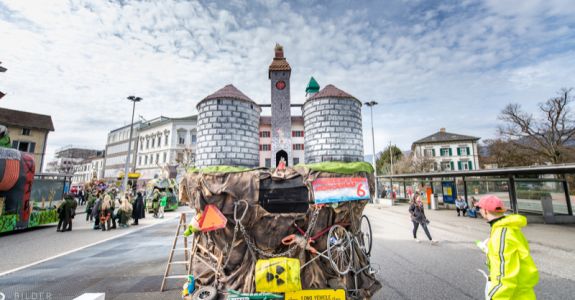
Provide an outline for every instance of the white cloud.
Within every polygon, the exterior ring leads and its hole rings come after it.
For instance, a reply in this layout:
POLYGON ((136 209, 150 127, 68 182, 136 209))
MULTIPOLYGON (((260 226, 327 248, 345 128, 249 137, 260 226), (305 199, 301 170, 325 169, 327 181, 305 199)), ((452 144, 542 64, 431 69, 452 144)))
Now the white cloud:
MULTIPOLYGON (((265 1, 255 2, 127 2, 123 5, 109 1, 0 1, 0 6, 10 10, 10 16, 0 13, 0 59, 9 70, 0 77, 2 88, 9 95, 2 100, 3 106, 52 115, 57 130, 49 137, 49 153, 59 146, 69 143, 104 148, 106 132, 129 122, 131 106, 124 97, 135 94, 144 98, 136 113, 150 119, 158 115, 179 116, 194 114, 197 101, 228 83, 232 83, 257 102, 269 103, 267 67, 271 61, 275 41, 283 44, 292 69, 292 103, 302 103, 308 78, 313 75, 322 86, 332 83, 362 100, 375 100, 382 103, 375 108, 376 148, 381 150, 391 140, 403 148, 443 127, 458 133, 487 137, 495 135, 496 115, 505 104, 511 101, 534 103, 544 100, 562 86, 575 86, 573 76, 567 76, 575 66, 573 21, 574 11, 563 1, 525 1, 515 10, 504 1, 449 3, 434 7, 427 2, 415 3, 390 2, 365 4, 336 1, 330 3, 265 1)), ((365 114, 365 153, 371 153, 369 117, 365 114)))

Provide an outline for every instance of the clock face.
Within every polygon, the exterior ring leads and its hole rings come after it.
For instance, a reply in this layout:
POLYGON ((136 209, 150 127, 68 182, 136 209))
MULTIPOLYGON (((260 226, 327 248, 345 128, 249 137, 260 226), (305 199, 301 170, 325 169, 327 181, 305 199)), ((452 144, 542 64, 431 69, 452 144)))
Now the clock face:
POLYGON ((285 88, 286 84, 285 82, 280 80, 281 81, 276 82, 276 88, 280 90, 283 90, 285 88))

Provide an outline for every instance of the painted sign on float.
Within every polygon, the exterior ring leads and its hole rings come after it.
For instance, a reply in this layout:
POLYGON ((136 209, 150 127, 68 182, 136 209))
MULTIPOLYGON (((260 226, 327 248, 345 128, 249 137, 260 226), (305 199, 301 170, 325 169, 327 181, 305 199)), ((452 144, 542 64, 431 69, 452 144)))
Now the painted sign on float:
POLYGON ((348 178, 318 178, 312 182, 313 191, 316 204, 333 203, 360 200, 366 200, 370 199, 369 187, 367 178, 357 177, 352 177, 348 178))
POLYGON ((304 290, 293 292, 289 292, 285 293, 285 300, 346 300, 346 295, 345 290, 341 289, 339 290, 304 290))

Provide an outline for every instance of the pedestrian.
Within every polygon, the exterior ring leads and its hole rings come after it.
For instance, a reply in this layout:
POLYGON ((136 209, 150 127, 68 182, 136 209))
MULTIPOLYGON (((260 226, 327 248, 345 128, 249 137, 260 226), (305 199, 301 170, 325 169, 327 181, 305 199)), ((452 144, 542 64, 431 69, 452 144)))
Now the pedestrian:
POLYGON ((468 208, 468 204, 467 203, 463 198, 464 197, 459 196, 456 200, 455 202, 457 214, 458 218, 460 216, 460 212, 462 212, 463 216, 465 216, 468 208))
POLYGON ((76 209, 78 204, 73 195, 72 194, 68 194, 65 198, 68 207, 66 208, 69 210, 69 214, 68 227, 64 230, 68 231, 72 231, 72 224, 76 213, 76 209))
POLYGON ((477 218, 478 208, 476 205, 478 201, 474 198, 476 197, 471 197, 471 205, 468 211, 468 217, 475 218, 477 218))
POLYGON ((421 225, 431 244, 436 244, 438 241, 433 241, 427 226, 430 222, 425 216, 423 204, 419 195, 419 193, 415 193, 412 201, 410 205, 409 210, 411 216, 411 220, 413 224, 413 237, 416 242, 420 242, 417 238, 417 232, 420 225, 421 225))
POLYGON ((158 218, 159 205, 160 199, 161 198, 159 190, 157 189, 158 188, 154 189, 152 196, 152 206, 154 215, 153 216, 154 218, 158 218))
MULTIPOLYGON (((67 231, 68 226, 71 221, 71 202, 66 198, 70 197, 69 195, 65 195, 64 198, 59 204, 57 208, 58 217, 59 221, 57 227, 57 232, 62 232, 67 231)), ((73 200, 73 195, 72 197, 73 200)))
POLYGON ((158 217, 160 218, 164 218, 164 214, 165 208, 167 205, 167 200, 168 196, 167 196, 166 192, 162 192, 161 195, 159 209, 158 217))
POLYGON ((93 218, 92 211, 96 201, 96 197, 94 193, 90 192, 86 193, 88 194, 87 198, 88 198, 86 205, 86 211, 85 209, 86 215, 86 221, 88 222, 93 220, 93 218))
POLYGON ((79 191, 78 194, 80 205, 84 205, 86 203, 85 194, 85 193, 82 187, 79 191))
POLYGON ((489 195, 481 198, 477 205, 483 218, 487 220, 491 227, 490 236, 486 241, 485 247, 487 254, 487 263, 489 270, 489 280, 486 287, 486 299, 517 299, 526 300, 535 299, 534 286, 538 283, 539 275, 537 268, 530 254, 528 242, 522 233, 521 228, 527 225, 526 217, 516 214, 504 215, 506 210, 501 199, 493 195, 489 195))
POLYGON ((112 225, 110 229, 116 229, 117 227, 116 219, 117 219, 118 212, 120 207, 120 203, 119 198, 114 195, 116 194, 111 194, 111 200, 112 198, 111 205, 111 219, 112 225))
POLYGON ((129 220, 132 214, 133 208, 131 203, 130 202, 130 197, 127 193, 124 198, 118 206, 118 210, 116 216, 118 220, 119 226, 122 228, 127 228, 129 220))
POLYGON ((100 226, 102 230, 102 231, 111 230, 110 226, 112 210, 112 201, 110 195, 106 194, 103 199, 101 205, 99 219, 100 217, 100 226))
POLYGON ((143 198, 143 196, 141 192, 137 192, 137 195, 135 199, 133 204, 132 217, 134 221, 133 221, 132 225, 138 225, 138 220, 141 219, 145 218, 145 208, 143 198))
POLYGON ((101 229, 100 222, 100 218, 101 208, 102 202, 101 193, 97 192, 96 195, 96 199, 94 205, 92 209, 92 216, 94 219, 94 225, 93 229, 97 230, 101 229))

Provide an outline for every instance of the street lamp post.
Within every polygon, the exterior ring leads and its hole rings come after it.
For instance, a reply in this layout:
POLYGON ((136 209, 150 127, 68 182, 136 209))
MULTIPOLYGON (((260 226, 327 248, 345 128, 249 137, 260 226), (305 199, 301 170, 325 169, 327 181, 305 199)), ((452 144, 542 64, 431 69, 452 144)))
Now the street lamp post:
POLYGON ((142 98, 134 96, 128 96, 127 99, 133 102, 133 108, 131 121, 129 138, 128 149, 125 166, 123 182, 123 188, 122 192, 125 196, 126 193, 128 182, 129 167, 130 161, 131 144, 133 133, 133 126, 135 110, 135 106, 136 102, 141 102, 142 98))
POLYGON ((372 150, 373 155, 372 160, 374 169, 375 179, 375 199, 379 198, 378 197, 378 189, 377 170, 376 161, 375 142, 374 137, 373 116, 373 106, 379 104, 375 101, 371 101, 363 103, 369 107, 370 107, 371 117, 371 123, 372 143, 372 150))

